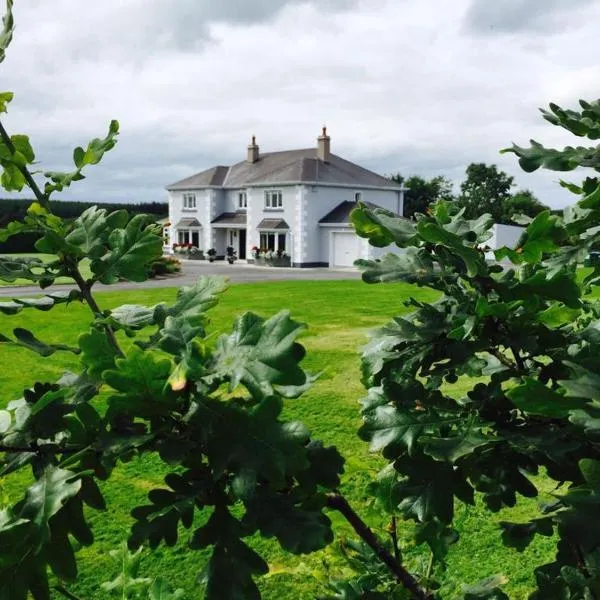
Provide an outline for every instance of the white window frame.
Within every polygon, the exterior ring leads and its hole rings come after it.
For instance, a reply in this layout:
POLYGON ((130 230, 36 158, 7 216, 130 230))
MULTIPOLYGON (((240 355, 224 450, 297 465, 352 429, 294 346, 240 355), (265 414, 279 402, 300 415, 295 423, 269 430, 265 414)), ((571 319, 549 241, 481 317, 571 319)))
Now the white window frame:
POLYGON ((183 209, 186 210, 191 210, 196 209, 196 194, 194 193, 184 193, 183 196, 183 209))
POLYGON ((354 201, 357 202, 361 202, 362 200, 362 192, 360 191, 355 191, 354 196, 354 201))
POLYGON ((247 192, 245 191, 242 191, 238 192, 238 208, 241 209, 246 209, 247 207, 247 192))
POLYGON ((283 197, 282 190, 265 190, 265 209, 277 210, 283 208, 283 197))
POLYGON ((273 251, 278 253, 279 249, 279 244, 280 236, 284 236, 284 247, 281 252, 287 252, 287 242, 288 232, 285 230, 259 230, 259 248, 262 250, 268 250, 268 237, 267 239, 267 243, 264 247, 262 244, 263 235, 265 236, 274 235, 274 247, 273 251))

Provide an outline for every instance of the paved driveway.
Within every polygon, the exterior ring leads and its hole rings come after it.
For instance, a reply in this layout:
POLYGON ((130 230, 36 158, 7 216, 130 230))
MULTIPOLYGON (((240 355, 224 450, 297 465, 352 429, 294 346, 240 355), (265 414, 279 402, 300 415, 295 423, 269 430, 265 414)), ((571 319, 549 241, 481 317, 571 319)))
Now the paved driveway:
MULTIPOLYGON (((125 282, 107 286, 98 283, 95 289, 122 290, 145 288, 178 287, 194 283, 200 276, 219 275, 226 276, 234 283, 246 283, 262 281, 295 280, 319 280, 356 279, 360 278, 359 272, 353 269, 330 269, 326 268, 302 269, 264 267, 242 264, 231 265, 222 261, 211 263, 207 261, 182 261, 183 266, 181 274, 157 279, 153 279, 140 283, 125 282)), ((14 297, 45 293, 35 286, 15 286, 11 287, 0 287, 0 297, 14 297)), ((73 285, 55 285, 47 290, 70 289, 73 285)))

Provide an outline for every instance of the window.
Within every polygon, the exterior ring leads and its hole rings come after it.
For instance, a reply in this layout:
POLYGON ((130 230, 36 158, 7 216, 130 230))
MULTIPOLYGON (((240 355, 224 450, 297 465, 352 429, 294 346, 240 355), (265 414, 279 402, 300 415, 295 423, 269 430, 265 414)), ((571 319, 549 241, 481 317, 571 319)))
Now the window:
POLYGON ((361 202, 362 200, 362 193, 360 192, 355 192, 354 197, 355 202, 361 202))
POLYGON ((269 191, 265 191, 265 208, 275 209, 282 208, 283 205, 282 200, 282 190, 271 190, 269 191))
POLYGON ((195 209, 196 207, 196 197, 194 193, 184 193, 183 196, 183 208, 186 209, 195 209))
POLYGON ((287 237, 285 233, 266 232, 260 232, 260 250, 270 250, 276 252, 285 252, 286 248, 286 237, 287 237))
POLYGON ((190 244, 198 249, 200 246, 200 231, 196 229, 195 230, 183 229, 179 229, 177 232, 177 236, 178 244, 190 244))
POLYGON ((238 208, 243 209, 247 208, 247 193, 244 191, 242 191, 238 193, 238 208))

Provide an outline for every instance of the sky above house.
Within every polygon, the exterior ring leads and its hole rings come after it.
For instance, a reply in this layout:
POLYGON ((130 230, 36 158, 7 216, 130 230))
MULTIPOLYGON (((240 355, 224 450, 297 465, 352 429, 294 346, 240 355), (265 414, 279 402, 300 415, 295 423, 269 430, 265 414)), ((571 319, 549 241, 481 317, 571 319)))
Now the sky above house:
POLYGON ((166 201, 165 186, 216 164, 232 164, 245 158, 247 144, 254 133, 262 152, 314 146, 322 125, 327 124, 334 153, 383 174, 446 175, 458 186, 470 161, 493 163, 515 176, 518 187, 531 189, 542 201, 556 208, 570 203, 573 197, 556 183, 562 178, 579 182, 586 173, 521 172, 513 154, 500 155, 498 151, 514 142, 526 146, 530 137, 553 147, 583 142, 543 121, 537 109, 553 102, 576 109, 577 99, 596 99, 600 68, 596 53, 600 4, 598 0, 137 0, 103 0, 99 2, 76 0, 15 0, 15 38, 0 69, 2 90, 15 91, 15 99, 3 121, 11 133, 29 133, 42 169, 69 169, 73 148, 105 133, 112 117, 121 122, 120 142, 99 166, 89 169, 87 179, 61 195, 62 199, 139 202, 166 201))

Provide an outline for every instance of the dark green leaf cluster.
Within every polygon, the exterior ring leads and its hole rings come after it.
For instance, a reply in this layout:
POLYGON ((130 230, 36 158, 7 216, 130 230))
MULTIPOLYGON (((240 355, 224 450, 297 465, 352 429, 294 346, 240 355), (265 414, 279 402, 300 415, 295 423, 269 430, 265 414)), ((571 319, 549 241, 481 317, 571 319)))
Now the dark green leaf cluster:
MULTIPOLYGON (((396 317, 373 335, 362 356, 363 380, 369 392, 362 404, 363 424, 359 435, 390 462, 370 488, 387 512, 417 522, 417 543, 427 543, 436 558, 443 559, 458 502, 472 504, 477 494, 492 512, 515 505, 519 496, 536 497, 540 473, 565 486, 554 504, 529 523, 502 523, 502 540, 521 551, 537 535, 558 535, 556 561, 535 569, 538 590, 530 598, 596 598, 600 590, 600 518, 600 403, 600 308, 589 294, 600 281, 600 267, 581 274, 582 261, 600 240, 600 187, 589 180, 578 190, 582 197, 561 216, 542 211, 531 221, 515 249, 498 249, 495 262, 485 260, 485 241, 491 221, 485 215, 474 221, 465 218, 463 208, 441 201, 413 224, 381 210, 362 207, 352 213, 356 231, 377 247, 393 243, 406 251, 401 255, 387 255, 379 261, 359 261, 365 282, 409 282, 439 290, 440 299, 428 305, 409 300, 410 314, 396 317), (461 378, 461 390, 470 382, 467 393, 455 393, 452 386, 461 378)), ((600 122, 596 104, 583 103, 584 115, 554 109, 548 120, 593 139, 600 122)), ((485 596, 471 590, 464 597, 505 597, 496 587, 485 596)), ((589 166, 589 161, 579 156, 573 166, 589 166)), ((538 166, 559 167, 540 159, 538 166)), ((594 161, 600 154, 593 148, 594 161)))
MULTIPOLYGON (((116 143, 119 123, 112 121, 107 135, 73 151, 74 171, 62 173, 46 172, 43 192, 28 168, 35 157, 26 135, 8 135, 0 123, 0 160, 3 188, 17 191, 26 186, 37 196, 22 220, 10 222, 0 232, 0 242, 23 233, 36 234, 36 250, 55 256, 50 260, 0 258, 0 280, 26 279, 46 289, 60 276, 72 277, 77 289, 65 294, 51 292, 37 299, 14 299, 0 303, 0 312, 8 317, 29 308, 46 311, 61 303, 83 302, 90 308, 90 323, 74 347, 43 341, 27 330, 15 327, 11 334, 0 333, 0 344, 16 344, 47 358, 60 350, 81 355, 79 372, 66 374, 57 382, 35 382, 0 412, 0 476, 5 477, 29 469, 32 481, 20 500, 0 510, 0 600, 49 600, 51 573, 61 582, 56 591, 72 598, 65 585, 77 577, 76 549, 94 542, 84 508, 105 510, 102 484, 120 464, 144 453, 157 455, 169 468, 164 487, 150 490, 147 504, 133 508, 129 549, 175 544, 182 529, 190 529, 189 550, 212 549, 210 561, 200 575, 209 599, 259 598, 255 576, 268 572, 267 562, 252 549, 246 539, 256 533, 277 539, 285 550, 297 554, 312 552, 332 542, 331 522, 324 512, 328 493, 337 488, 344 461, 337 451, 311 439, 308 430, 300 423, 282 418, 284 400, 303 394, 313 380, 299 366, 306 352, 296 339, 304 327, 284 312, 267 319, 251 313, 240 316, 230 333, 211 341, 207 336, 207 313, 226 287, 223 280, 202 278, 194 285, 180 289, 175 302, 151 307, 128 305, 103 311, 92 292, 96 283, 147 280, 152 266, 162 255, 162 232, 146 215, 89 207, 74 221, 53 214, 50 195, 82 179, 85 166, 97 164, 116 143), (89 261, 92 276, 85 280, 80 271, 81 260, 89 261)), ((103 586, 104 592, 130 599, 144 592, 152 600, 182 597, 161 580, 150 581, 138 576, 139 554, 120 549, 112 554, 123 567, 120 576, 103 586)), ((0 61, 12 34, 11 1, 0 38, 0 61)), ((0 93, 0 111, 4 111, 13 94, 0 93)))

